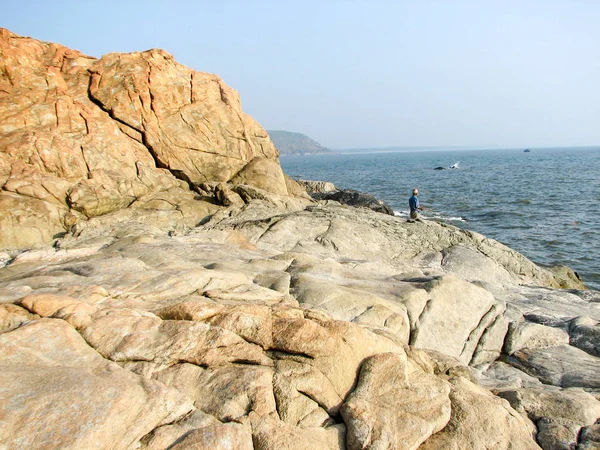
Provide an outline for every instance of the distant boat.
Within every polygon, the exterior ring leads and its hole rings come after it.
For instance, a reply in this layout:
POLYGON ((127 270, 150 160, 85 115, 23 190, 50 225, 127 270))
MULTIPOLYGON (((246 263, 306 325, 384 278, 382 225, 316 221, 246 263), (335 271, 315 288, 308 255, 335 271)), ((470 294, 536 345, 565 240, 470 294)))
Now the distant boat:
POLYGON ((528 148, 527 148, 522 151, 526 152, 528 152, 532 151, 528 148))

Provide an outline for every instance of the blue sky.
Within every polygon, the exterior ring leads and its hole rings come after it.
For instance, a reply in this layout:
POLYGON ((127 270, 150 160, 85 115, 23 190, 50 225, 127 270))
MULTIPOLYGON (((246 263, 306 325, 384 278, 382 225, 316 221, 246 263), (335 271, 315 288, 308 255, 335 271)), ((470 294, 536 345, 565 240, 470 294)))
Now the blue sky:
POLYGON ((16 33, 47 41, 57 42, 96 57, 111 52, 128 52, 160 47, 173 54, 178 61, 194 69, 217 74, 241 94, 243 109, 268 129, 279 129, 304 133, 331 148, 413 146, 531 147, 600 145, 600 0, 399 1, 223 0, 201 1, 104 0, 54 1, 3 0, 0 25, 16 33))

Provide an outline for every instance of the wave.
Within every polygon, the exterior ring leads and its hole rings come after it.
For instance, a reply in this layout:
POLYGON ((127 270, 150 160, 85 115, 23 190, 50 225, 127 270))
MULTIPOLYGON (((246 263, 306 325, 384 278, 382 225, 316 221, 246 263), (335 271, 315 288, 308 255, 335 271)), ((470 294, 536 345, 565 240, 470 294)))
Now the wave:
MULTIPOLYGON (((420 213, 420 216, 424 219, 436 220, 456 222, 468 222, 467 218, 459 216, 446 216, 440 213, 432 212, 428 212, 424 213, 420 213)), ((398 217, 407 218, 411 217, 409 211, 400 211, 394 210, 394 215, 398 217)))

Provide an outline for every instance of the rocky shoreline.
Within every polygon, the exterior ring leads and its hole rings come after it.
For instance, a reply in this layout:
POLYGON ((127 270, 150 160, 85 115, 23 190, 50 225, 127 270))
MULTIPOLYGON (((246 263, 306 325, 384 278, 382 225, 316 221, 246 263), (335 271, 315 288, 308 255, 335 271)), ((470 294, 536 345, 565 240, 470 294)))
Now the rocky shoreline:
POLYGON ((188 70, 160 50, 125 55, 111 54, 98 60, 55 45, 0 32, 2 72, 0 95, 1 136, 0 193, 0 442, 8 449, 370 449, 600 449, 600 293, 587 290, 571 270, 541 268, 513 250, 483 235, 433 221, 414 223, 366 208, 311 198, 303 186, 283 174, 266 132, 241 112, 238 95, 214 76, 188 70))

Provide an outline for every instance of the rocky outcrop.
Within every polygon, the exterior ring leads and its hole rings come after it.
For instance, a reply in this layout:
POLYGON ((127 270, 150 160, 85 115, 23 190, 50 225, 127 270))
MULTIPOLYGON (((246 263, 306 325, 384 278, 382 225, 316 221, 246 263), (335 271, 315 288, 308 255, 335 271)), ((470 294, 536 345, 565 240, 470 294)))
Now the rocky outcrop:
POLYGON ((297 180, 298 183, 304 187, 309 194, 322 193, 327 193, 337 191, 336 187, 333 183, 324 181, 301 180, 297 180))
MULTIPOLYGON (((113 53, 97 59, 59 45, 20 37, 3 28, 0 32, 0 189, 0 248, 25 248, 52 240, 78 222, 133 205, 139 206, 149 201, 158 193, 169 192, 171 199, 190 198, 189 186, 208 181, 228 181, 237 175, 244 183, 287 196, 286 184, 277 161, 278 153, 263 128, 242 111, 239 95, 215 75, 194 71, 176 62, 171 55, 161 50, 120 54, 113 53)), ((207 216, 206 207, 199 198, 188 212, 195 224, 207 216)))
POLYGON ((349 189, 346 189, 337 191, 318 194, 312 194, 312 197, 317 200, 332 200, 347 205, 358 207, 367 208, 382 213, 390 215, 394 215, 394 210, 384 202, 374 197, 373 195, 364 193, 349 189))
POLYGON ((370 209, 374 211, 394 216, 394 210, 383 201, 370 194, 364 193, 350 189, 337 189, 333 183, 320 181, 298 180, 298 183, 302 185, 313 199, 318 200, 330 200, 338 202, 342 204, 357 207, 370 209))

